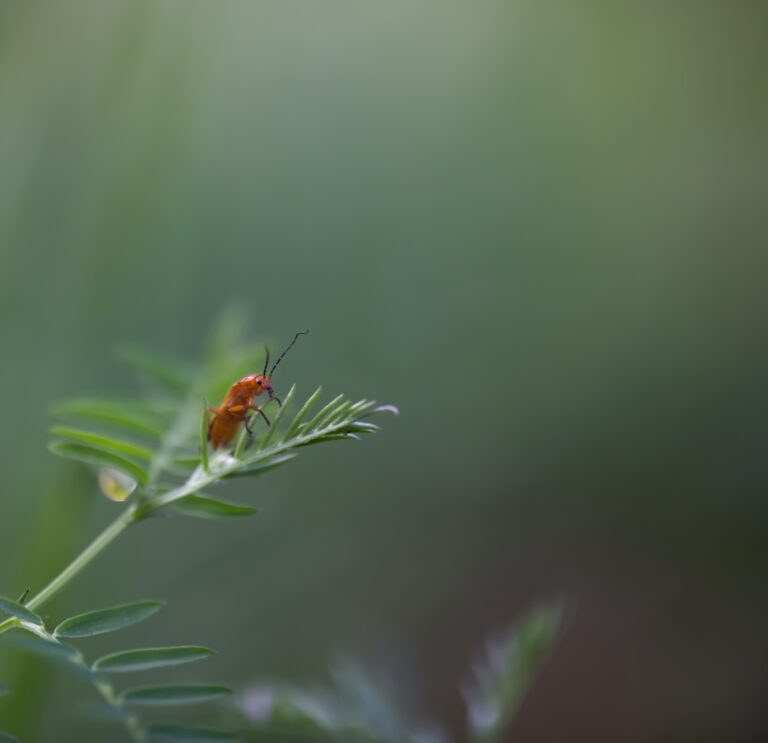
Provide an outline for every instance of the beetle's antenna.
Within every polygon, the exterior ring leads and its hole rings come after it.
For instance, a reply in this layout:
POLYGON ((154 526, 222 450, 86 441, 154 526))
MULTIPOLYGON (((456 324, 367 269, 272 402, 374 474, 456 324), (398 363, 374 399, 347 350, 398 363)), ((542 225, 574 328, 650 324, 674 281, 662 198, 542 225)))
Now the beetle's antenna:
POLYGON ((271 378, 275 370, 283 358, 286 354, 293 346, 300 335, 308 334, 311 331, 306 330, 304 331, 300 331, 296 333, 293 339, 284 351, 280 355, 275 363, 272 367, 269 373, 269 377, 271 378))
POLYGON ((270 358, 270 351, 268 346, 265 346, 266 356, 263 372, 262 376, 266 376, 270 358))

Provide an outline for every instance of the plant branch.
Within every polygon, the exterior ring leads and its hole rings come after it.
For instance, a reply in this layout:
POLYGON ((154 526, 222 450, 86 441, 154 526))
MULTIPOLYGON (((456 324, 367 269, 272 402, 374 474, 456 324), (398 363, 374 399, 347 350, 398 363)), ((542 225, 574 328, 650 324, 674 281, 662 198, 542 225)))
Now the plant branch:
MULTIPOLYGON (((375 431, 378 427, 362 420, 374 413, 386 410, 397 411, 389 406, 377 407, 374 402, 362 400, 354 404, 339 397, 323 408, 318 415, 307 423, 303 420, 321 392, 319 388, 298 412, 282 437, 270 445, 264 446, 275 433, 276 426, 270 429, 261 449, 245 456, 243 439, 235 448, 235 456, 226 452, 216 452, 206 469, 202 462, 182 484, 169 490, 157 492, 157 480, 172 458, 174 451, 186 441, 194 427, 195 415, 191 401, 197 397, 190 395, 189 405, 183 405, 174 423, 163 438, 150 466, 143 495, 130 505, 89 544, 72 562, 25 604, 31 610, 39 608, 67 585, 105 550, 128 526, 197 492, 228 477, 257 474, 295 456, 292 450, 318 442, 349 438, 356 439, 358 435, 375 431)), ((78 667, 87 670, 89 678, 109 706, 121 712, 121 717, 133 741, 140 743, 147 740, 147 734, 136 715, 126 714, 123 704, 106 677, 92 672, 80 653, 68 659, 78 667)), ((14 628, 27 630, 47 641, 62 645, 55 635, 50 634, 43 625, 34 625, 15 615, 0 622, 0 635, 14 628)), ((286 399, 287 404, 293 393, 293 387, 286 399)), ((284 407, 274 422, 281 419, 284 407)))
MULTIPOLYGON (((122 713, 120 716, 133 740, 137 743, 142 743, 148 739, 138 717, 134 714, 126 711, 108 678, 101 674, 95 674, 79 652, 68 657, 68 661, 83 671, 110 707, 122 713)), ((60 642, 56 636, 50 633, 43 627, 20 621, 19 626, 47 642, 53 643, 63 648, 67 646, 60 642)))
MULTIPOLYGON (((39 608, 63 588, 86 567, 131 524, 170 504, 240 471, 261 463, 267 464, 285 452, 319 441, 328 436, 341 435, 356 425, 365 425, 359 420, 377 411, 372 402, 362 401, 348 410, 339 408, 319 426, 307 430, 297 424, 308 406, 300 411, 286 438, 245 458, 231 460, 207 474, 199 467, 186 482, 176 488, 129 507, 109 525, 60 573, 26 604, 31 609, 39 608)), ((20 623, 12 617, 0 623, 0 635, 20 623)), ((180 416, 179 429, 187 428, 188 423, 185 416, 180 416)), ((178 433, 170 439, 175 439, 178 433)))
POLYGON ((73 561, 26 604, 31 610, 39 607, 64 587, 93 560, 131 524, 137 520, 136 506, 131 506, 124 511, 93 540, 73 561))

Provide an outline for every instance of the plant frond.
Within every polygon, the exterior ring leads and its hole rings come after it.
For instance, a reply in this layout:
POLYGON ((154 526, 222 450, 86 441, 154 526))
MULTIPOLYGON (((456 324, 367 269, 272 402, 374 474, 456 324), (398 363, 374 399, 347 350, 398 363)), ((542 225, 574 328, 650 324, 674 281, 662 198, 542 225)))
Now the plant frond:
POLYGON ((143 725, 133 707, 189 704, 212 701, 232 694, 228 687, 206 684, 138 686, 116 693, 108 674, 148 670, 198 661, 213 654, 209 647, 183 646, 126 650, 103 656, 90 665, 70 641, 115 631, 147 619, 162 607, 162 602, 146 600, 71 616, 49 631, 40 615, 33 611, 88 564, 127 526, 163 509, 182 515, 208 519, 249 516, 257 509, 207 495, 209 488, 231 478, 256 477, 292 461, 303 447, 338 440, 357 440, 380 429, 376 424, 363 420, 376 413, 397 410, 365 399, 354 402, 339 394, 312 415, 323 391, 319 386, 294 413, 296 388, 292 385, 272 419, 272 424, 253 444, 244 430, 230 449, 211 450, 207 438, 209 414, 205 395, 226 388, 263 360, 263 351, 234 340, 238 329, 225 322, 212 345, 208 363, 198 370, 133 348, 122 349, 121 358, 161 391, 137 400, 81 398, 59 404, 53 411, 65 421, 52 428, 51 452, 81 462, 97 469, 102 493, 115 502, 127 501, 125 509, 78 557, 26 604, 0 597, 0 635, 9 631, 23 648, 53 660, 90 680, 104 700, 99 713, 122 723, 134 741, 231 741, 239 738, 226 730, 170 724, 143 725))
POLYGON ((473 666, 475 678, 465 686, 464 693, 468 709, 469 739, 475 743, 496 743, 502 741, 505 730, 544 661, 551 651, 558 634, 561 622, 562 611, 560 607, 546 607, 534 610, 517 626, 509 630, 503 637, 489 640, 485 655, 478 659, 473 666))

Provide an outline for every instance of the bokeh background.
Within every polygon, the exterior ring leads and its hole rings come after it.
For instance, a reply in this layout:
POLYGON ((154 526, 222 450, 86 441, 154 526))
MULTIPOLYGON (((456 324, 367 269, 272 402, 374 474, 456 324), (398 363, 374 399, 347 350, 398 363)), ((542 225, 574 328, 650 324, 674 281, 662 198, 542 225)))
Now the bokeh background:
MULTIPOLYGON (((53 617, 145 596, 168 599, 166 611, 120 637, 125 646, 184 641, 218 648, 204 675, 240 687, 266 678, 305 683, 322 680, 334 659, 351 656, 390 680, 408 712, 462 730, 461 680, 488 634, 506 627, 535 603, 565 596, 569 620, 558 646, 509 732, 509 741, 753 741, 767 738, 768 346, 765 330, 768 160, 767 11, 762 3, 466 2, 130 1, 6 2, 0 8, 0 594, 41 585, 115 514, 85 469, 46 452, 51 403, 72 394, 131 394, 137 385, 112 352, 124 341, 194 361, 210 327, 225 308, 239 303, 251 322, 253 341, 279 345, 300 327, 313 330, 283 363, 278 384, 397 402, 403 414, 361 445, 312 447, 294 464, 240 490, 263 509, 258 518, 240 522, 151 522, 130 533, 46 610, 53 617)), ((0 700, 0 726, 33 741, 89 740, 89 726, 73 704, 75 681, 41 662, 3 649, 0 676, 18 691, 0 700)))

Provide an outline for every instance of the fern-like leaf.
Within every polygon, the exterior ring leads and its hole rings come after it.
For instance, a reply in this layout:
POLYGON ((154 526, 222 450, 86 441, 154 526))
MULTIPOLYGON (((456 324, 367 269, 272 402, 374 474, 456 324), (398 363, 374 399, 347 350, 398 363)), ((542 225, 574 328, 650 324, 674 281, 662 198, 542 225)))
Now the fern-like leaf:
POLYGON ((254 367, 260 354, 242 347, 225 325, 210 346, 213 351, 208 364, 198 370, 133 348, 122 350, 122 358, 156 389, 145 398, 127 401, 86 397, 62 403, 53 410, 64 422, 51 429, 54 438, 49 447, 53 453, 95 467, 103 493, 114 502, 126 502, 123 513, 50 583, 25 604, 0 597, 0 635, 11 630, 23 630, 22 646, 88 678, 103 698, 109 718, 122 723, 134 741, 163 740, 175 741, 236 740, 236 736, 226 731, 171 724, 143 725, 133 708, 137 706, 189 704, 217 699, 231 693, 227 687, 205 684, 134 687, 119 694, 113 687, 108 674, 152 669, 200 660, 214 652, 206 648, 186 646, 129 650, 107 655, 89 665, 80 650, 65 642, 117 630, 148 618, 162 603, 148 601, 120 605, 65 619, 51 632, 35 609, 64 587, 127 527, 163 509, 191 516, 213 518, 250 515, 256 510, 203 493, 231 478, 256 477, 292 461, 302 447, 339 440, 354 440, 379 428, 363 419, 381 411, 398 412, 391 406, 378 407, 371 400, 350 401, 339 395, 310 417, 322 391, 319 387, 294 414, 295 387, 291 387, 270 425, 251 448, 244 430, 231 450, 210 450, 207 439, 208 411, 206 399, 218 399, 223 389, 254 367))
POLYGON ((561 621, 561 609, 557 607, 537 609, 530 613, 519 626, 511 629, 503 637, 489 641, 485 655, 474 664, 474 680, 465 687, 465 696, 468 708, 469 738, 473 743, 500 743, 508 723, 516 712, 541 665, 551 651, 558 633, 561 621))

